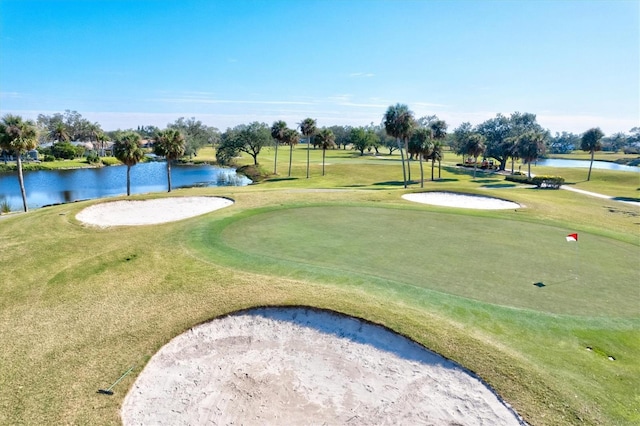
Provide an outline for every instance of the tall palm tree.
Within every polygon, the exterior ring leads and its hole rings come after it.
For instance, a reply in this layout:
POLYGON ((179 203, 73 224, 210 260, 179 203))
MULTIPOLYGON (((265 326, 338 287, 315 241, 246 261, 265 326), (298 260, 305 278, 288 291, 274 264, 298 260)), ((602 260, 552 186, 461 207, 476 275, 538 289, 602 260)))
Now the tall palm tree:
POLYGON ((591 180, 590 179, 593 161, 594 161, 594 152, 602 149, 601 139, 604 135, 600 128, 593 128, 588 130, 582 135, 581 140, 581 150, 585 151, 590 152, 591 156, 591 160, 588 175, 587 181, 591 180))
POLYGON ((441 161, 443 157, 443 149, 444 145, 442 140, 434 139, 432 143, 431 159, 432 163, 432 180, 434 180, 433 173, 433 168, 434 166, 433 162, 438 161, 438 178, 441 179, 441 161))
POLYGON ((441 162, 442 156, 443 142, 447 135, 447 130, 448 126, 444 120, 437 119, 431 122, 429 126, 432 132, 433 148, 431 153, 432 167, 432 180, 434 180, 433 173, 433 161, 437 159, 439 167, 439 180, 441 175, 441 162))
MULTIPOLYGON (((405 168, 405 160, 401 143, 403 140, 405 153, 408 153, 408 140, 415 125, 415 122, 413 112, 409 110, 407 105, 397 103, 395 106, 389 106, 383 117, 383 123, 387 134, 395 138, 400 151, 403 170, 404 188, 407 188, 407 172, 405 168)), ((409 180, 410 178, 410 169, 409 171, 409 180)))
POLYGON ((28 212, 26 193, 22 168, 21 155, 33 149, 37 146, 37 129, 35 124, 32 120, 23 121, 22 117, 10 114, 6 114, 0 122, 0 148, 13 153, 16 159, 19 183, 22 197, 24 211, 28 212))
POLYGON ((98 151, 98 156, 100 156, 101 148, 101 144, 105 138, 103 132, 99 123, 96 122, 88 124, 87 129, 89 133, 90 142, 91 141, 95 140, 94 148, 98 151))
POLYGON ((185 151, 185 139, 181 132, 177 129, 170 128, 157 133, 154 140, 154 153, 157 155, 166 157, 167 168, 168 192, 171 192, 171 163, 184 155, 185 151))
POLYGON ((139 134, 131 131, 119 134, 115 141, 113 148, 114 154, 115 157, 127 166, 127 172, 126 176, 127 182, 127 196, 130 196, 130 168, 141 161, 144 156, 144 151, 141 149, 140 144, 141 138, 139 134))
POLYGON ((288 177, 291 177, 292 158, 293 147, 299 143, 299 136, 298 132, 294 129, 286 129, 284 136, 284 143, 288 144, 290 149, 289 162, 288 177))
POLYGON ((309 171, 310 161, 310 152, 311 138, 316 131, 316 120, 309 118, 307 118, 299 125, 302 135, 308 138, 307 143, 307 179, 310 175, 309 171))
POLYGON ((486 138, 482 135, 478 133, 474 133, 469 135, 464 149, 466 154, 470 156, 474 157, 474 170, 473 179, 476 179, 477 161, 478 157, 484 153, 486 149, 486 145, 485 144, 486 138))
POLYGON ((56 122, 52 130, 50 131, 49 135, 55 142, 70 141, 70 136, 67 129, 66 125, 62 122, 56 122))
POLYGON ((324 128, 317 134, 316 138, 316 142, 318 142, 321 148, 323 153, 322 166, 322 176, 326 175, 325 174, 325 160, 326 150, 330 148, 334 148, 336 146, 335 141, 335 136, 331 130, 324 128))
POLYGON ((529 131, 518 137, 517 144, 519 157, 528 163, 528 177, 531 178, 531 173, 530 169, 531 163, 537 160, 545 151, 545 135, 539 132, 529 131))
POLYGON ((274 170, 274 174, 277 174, 277 164, 278 148, 279 144, 284 142, 284 139, 287 128, 287 123, 281 120, 273 123, 271 130, 271 135, 275 142, 275 151, 274 170))
POLYGON ((432 132, 430 128, 422 127, 418 127, 412 134, 409 144, 410 150, 414 151, 415 155, 418 157, 420 166, 421 182, 421 188, 425 187, 424 186, 423 159, 429 157, 431 150, 431 144, 432 132))

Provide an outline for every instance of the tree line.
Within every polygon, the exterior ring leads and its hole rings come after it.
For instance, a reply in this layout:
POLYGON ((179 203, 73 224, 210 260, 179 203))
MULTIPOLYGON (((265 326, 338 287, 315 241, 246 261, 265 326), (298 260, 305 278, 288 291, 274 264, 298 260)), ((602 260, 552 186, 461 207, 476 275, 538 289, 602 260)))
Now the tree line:
MULTIPOLYGON (((40 114, 35 122, 9 113, 0 120, 0 149, 13 155, 16 160, 24 210, 28 211, 22 171, 21 157, 40 143, 54 141, 52 149, 62 153, 71 140, 90 142, 96 148, 95 157, 103 156, 106 141, 113 142, 112 154, 127 166, 127 195, 130 195, 130 168, 142 160, 145 154, 141 147, 142 138, 151 142, 155 154, 167 159, 168 190, 171 191, 171 163, 184 156, 196 156, 199 149, 209 144, 216 148, 216 161, 222 165, 231 165, 240 153, 249 154, 257 166, 260 152, 264 146, 275 146, 274 174, 277 174, 278 146, 289 146, 289 161, 288 176, 291 176, 292 148, 303 140, 307 142, 306 178, 310 177, 310 147, 322 149, 322 172, 324 176, 326 150, 350 146, 362 155, 373 150, 378 154, 380 148, 386 148, 390 156, 396 149, 401 155, 404 187, 412 181, 410 160, 418 160, 420 165, 420 183, 424 184, 423 161, 431 161, 431 179, 434 180, 434 166, 437 160, 439 177, 444 145, 448 145, 451 151, 473 159, 475 179, 479 156, 497 162, 498 170, 505 170, 510 159, 512 174, 515 161, 521 159, 529 165, 535 161, 548 149, 552 152, 567 152, 579 145, 581 150, 591 152, 591 166, 595 152, 607 147, 616 151, 623 149, 640 151, 640 128, 634 127, 629 135, 618 133, 606 138, 599 128, 589 129, 580 136, 565 132, 552 136, 536 122, 536 114, 515 112, 508 116, 500 114, 475 126, 466 121, 448 134, 448 124, 435 115, 416 118, 407 105, 398 104, 387 107, 380 124, 356 127, 346 126, 317 127, 316 119, 306 118, 290 129, 284 121, 275 121, 272 126, 258 122, 239 125, 220 133, 217 128, 207 126, 194 118, 179 118, 162 130, 154 126, 139 126, 135 129, 104 132, 99 123, 92 123, 76 111, 69 110, 49 116, 40 114)), ((588 179, 592 176, 590 165, 588 179)))

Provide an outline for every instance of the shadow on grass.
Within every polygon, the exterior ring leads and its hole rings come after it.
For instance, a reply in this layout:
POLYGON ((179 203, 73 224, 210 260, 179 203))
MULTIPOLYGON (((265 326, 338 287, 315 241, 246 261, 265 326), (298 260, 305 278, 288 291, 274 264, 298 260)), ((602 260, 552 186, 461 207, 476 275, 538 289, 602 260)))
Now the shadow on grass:
POLYGON ((634 197, 613 197, 613 200, 619 201, 630 202, 640 202, 640 198, 634 197))
POLYGON ((482 185, 482 187, 487 188, 497 188, 495 189, 504 188, 509 188, 516 187, 517 185, 513 183, 502 183, 500 184, 496 184, 482 185))
MULTIPOLYGON (((375 186, 404 186, 404 182, 402 181, 386 181, 384 182, 379 182, 372 184, 375 186)), ((411 183, 412 182, 407 182, 407 185, 410 185, 411 183)))
POLYGON ((459 181, 459 179, 453 178, 437 178, 433 181, 428 181, 430 182, 434 182, 438 183, 439 182, 443 183, 450 182, 454 182, 459 181))
POLYGON ((489 183, 502 181, 502 179, 492 178, 488 178, 490 179, 476 179, 475 182, 480 183, 489 183))
POLYGON ((270 182, 289 181, 293 180, 297 180, 300 178, 292 177, 284 177, 280 178, 274 178, 266 179, 266 181, 270 182))

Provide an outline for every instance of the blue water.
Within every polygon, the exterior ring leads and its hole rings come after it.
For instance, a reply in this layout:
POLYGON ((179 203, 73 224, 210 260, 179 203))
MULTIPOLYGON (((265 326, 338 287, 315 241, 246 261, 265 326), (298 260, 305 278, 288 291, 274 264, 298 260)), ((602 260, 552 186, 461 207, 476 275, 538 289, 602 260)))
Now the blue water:
MULTIPOLYGON (((37 208, 54 204, 122 195, 126 194, 126 166, 110 166, 101 168, 24 172, 28 208, 37 208)), ((206 165, 172 165, 172 189, 199 186, 242 186, 247 185, 252 182, 244 176, 236 174, 235 170, 206 165)), ((166 162, 138 163, 131 168, 131 194, 136 194, 167 191, 166 162)), ((0 173, 0 201, 7 201, 13 210, 22 210, 22 198, 20 192, 17 172, 0 173)))
MULTIPOLYGON (((589 168, 590 160, 577 160, 555 159, 545 159, 543 160, 538 160, 535 164, 540 166, 578 168, 589 168)), ((611 162, 603 161, 594 161, 592 169, 601 169, 632 172, 640 172, 640 167, 634 166, 623 165, 611 162)))

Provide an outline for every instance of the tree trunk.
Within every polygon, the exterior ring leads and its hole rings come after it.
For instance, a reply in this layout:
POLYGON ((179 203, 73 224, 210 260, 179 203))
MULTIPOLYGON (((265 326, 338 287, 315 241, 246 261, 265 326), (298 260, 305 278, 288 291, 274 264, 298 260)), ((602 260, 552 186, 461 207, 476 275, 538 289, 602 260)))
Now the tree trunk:
POLYGON ((171 160, 169 159, 167 159, 167 170, 168 188, 168 192, 171 192, 172 188, 171 179, 171 160))
POLYGON ((275 150, 274 170, 274 174, 277 174, 277 163, 278 149, 279 141, 276 141, 275 150))
POLYGON ((475 181, 476 177, 477 163, 477 157, 475 157, 474 160, 474 171, 473 178, 475 181))
POLYGON ((130 196, 130 172, 131 166, 129 165, 127 165, 127 172, 126 176, 127 184, 127 196, 130 196))
POLYGON ((595 150, 591 150, 591 157, 590 166, 589 168, 587 181, 590 181, 590 177, 592 169, 592 166, 594 159, 595 150))
POLYGON ((322 168, 322 176, 325 176, 325 157, 326 151, 327 150, 323 149, 323 153, 322 168))
POLYGON ((26 193, 22 168, 21 157, 20 152, 16 152, 16 160, 18 172, 19 184, 23 201, 23 204, 24 212, 28 212, 28 209, 26 193))
POLYGON ((441 161, 439 158, 438 163, 438 178, 441 179, 441 161))
POLYGON ((424 182, 423 165, 423 158, 421 154, 419 158, 420 162, 420 166, 421 182, 421 188, 425 187, 424 186, 424 182))
POLYGON ((528 178, 531 179, 531 173, 530 169, 531 165, 531 161, 527 161, 528 167, 528 178))
POLYGON ((403 173, 403 176, 404 188, 407 188, 407 178, 406 174, 405 165, 404 159, 403 150, 400 144, 400 140, 401 139, 397 138, 397 142, 401 157, 403 173))
POLYGON ((289 162, 288 177, 291 177, 291 172, 292 160, 292 156, 293 144, 290 144, 290 155, 289 162))
POLYGON ((405 150, 405 154, 407 157, 407 175, 408 181, 410 184, 411 180, 410 161, 408 150, 408 140, 409 139, 405 138, 404 143, 405 150))
POLYGON ((308 179, 310 175, 309 171, 310 163, 310 152, 311 138, 309 135, 307 142, 307 161, 306 178, 308 179))
POLYGON ((431 161, 431 181, 434 181, 434 164, 435 160, 432 156, 431 161))
POLYGON ((514 159, 512 156, 511 163, 511 175, 515 174, 514 173, 514 159))

